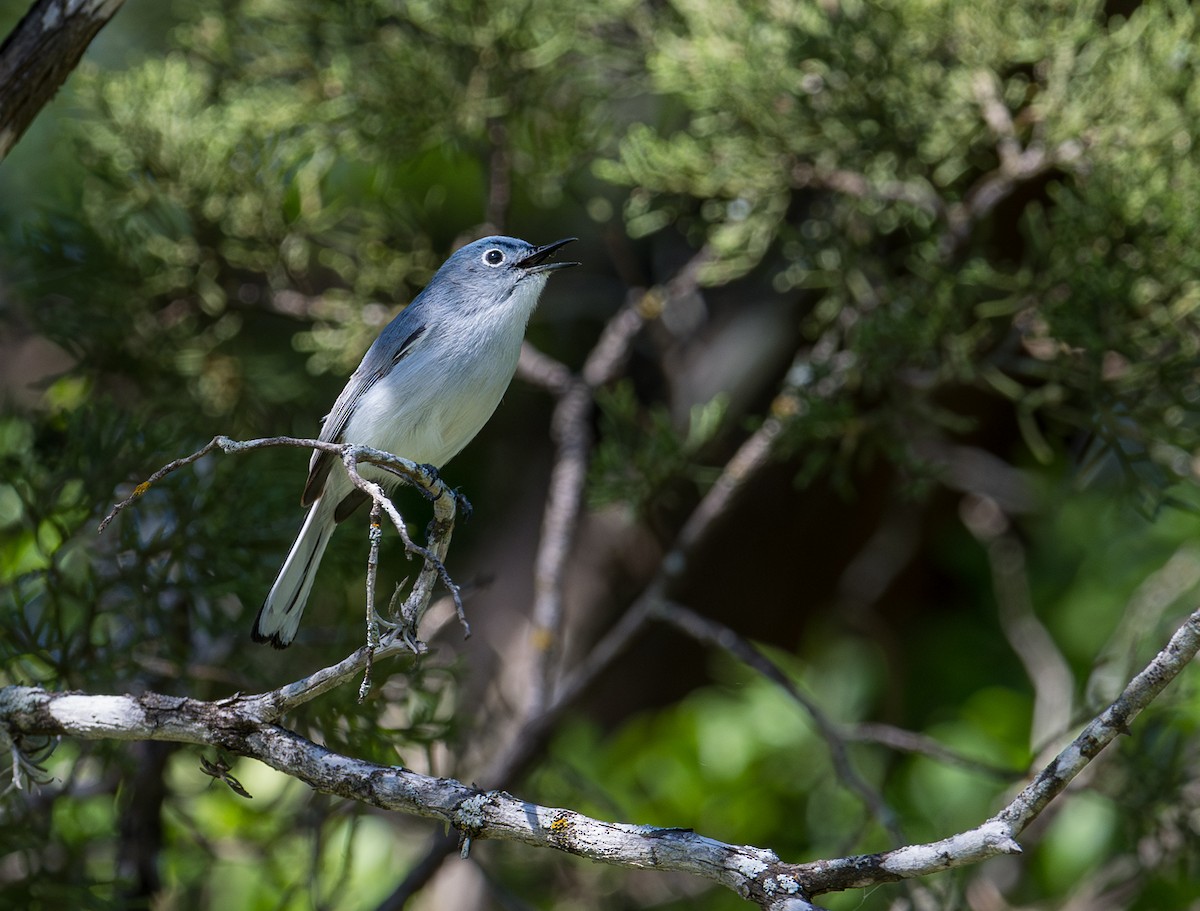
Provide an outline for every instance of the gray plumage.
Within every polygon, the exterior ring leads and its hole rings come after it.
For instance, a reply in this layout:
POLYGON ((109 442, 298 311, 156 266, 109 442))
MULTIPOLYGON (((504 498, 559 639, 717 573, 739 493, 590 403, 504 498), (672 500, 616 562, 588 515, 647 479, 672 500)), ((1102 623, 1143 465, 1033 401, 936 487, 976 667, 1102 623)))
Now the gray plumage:
MULTIPOLYGON (((516 238, 491 236, 465 246, 450 256, 423 291, 379 334, 322 423, 321 440, 365 445, 440 468, 473 439, 495 410, 515 371, 525 330, 551 271, 578 264, 547 261, 548 256, 574 237, 538 247, 516 238)), ((333 529, 367 498, 353 486, 332 455, 314 450, 301 502, 310 511, 255 621, 251 638, 283 649, 294 638, 322 556, 333 529)), ((364 464, 361 475, 389 487, 397 482, 396 475, 364 464)))

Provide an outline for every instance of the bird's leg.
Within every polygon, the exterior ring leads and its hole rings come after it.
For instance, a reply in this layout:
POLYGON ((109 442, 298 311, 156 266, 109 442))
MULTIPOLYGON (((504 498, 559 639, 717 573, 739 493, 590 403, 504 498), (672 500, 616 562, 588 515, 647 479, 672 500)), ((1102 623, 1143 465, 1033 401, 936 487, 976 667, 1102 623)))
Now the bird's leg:
POLYGON ((428 646, 417 637, 417 632, 414 625, 402 616, 402 609, 401 596, 408 581, 407 577, 397 585, 388 607, 388 613, 393 619, 378 618, 378 623, 386 629, 384 636, 385 641, 389 643, 395 639, 400 639, 409 650, 416 654, 422 654, 428 650, 428 646))

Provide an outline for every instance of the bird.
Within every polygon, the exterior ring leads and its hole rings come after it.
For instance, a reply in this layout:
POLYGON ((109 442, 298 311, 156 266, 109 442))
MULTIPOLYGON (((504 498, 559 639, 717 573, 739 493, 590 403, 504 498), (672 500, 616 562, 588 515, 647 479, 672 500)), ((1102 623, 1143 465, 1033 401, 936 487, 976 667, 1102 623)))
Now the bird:
MULTIPOLYGON (((515 372, 526 328, 551 273, 580 263, 550 260, 553 253, 577 238, 567 238, 539 246, 511 236, 489 236, 460 247, 443 263, 425 288, 387 325, 366 353, 322 423, 319 440, 368 446, 439 469, 467 445, 493 415, 515 372)), ((256 617, 251 634, 254 641, 285 649, 295 638, 323 553, 335 528, 368 498, 338 466, 336 454, 314 449, 300 505, 309 508, 303 524, 256 617)), ((390 489, 400 479, 384 469, 363 464, 359 474, 390 489)))

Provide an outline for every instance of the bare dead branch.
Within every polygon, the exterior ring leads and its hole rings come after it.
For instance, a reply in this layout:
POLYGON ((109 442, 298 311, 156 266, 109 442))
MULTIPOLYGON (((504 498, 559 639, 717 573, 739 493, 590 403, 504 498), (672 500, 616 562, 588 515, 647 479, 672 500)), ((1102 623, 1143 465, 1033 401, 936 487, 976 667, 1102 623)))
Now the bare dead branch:
POLYGON ((686 830, 596 821, 568 809, 537 806, 502 791, 477 789, 450 779, 434 778, 396 767, 383 766, 334 753, 276 725, 261 723, 243 711, 238 698, 213 703, 149 693, 138 696, 106 696, 48 692, 35 687, 0 688, 0 719, 12 736, 47 735, 92 739, 151 740, 197 744, 256 759, 319 790, 376 807, 443 821, 472 839, 499 838, 567 852, 597 861, 625 866, 693 873, 720 884, 765 907, 767 897, 799 894, 800 884, 772 851, 751 847, 728 845, 686 830))
MULTIPOLYGON (((561 632, 565 570, 579 524, 592 442, 591 419, 595 390, 615 376, 627 358, 632 341, 645 323, 640 295, 633 298, 609 320, 586 361, 580 379, 553 370, 558 380, 554 390, 559 399, 550 425, 556 448, 537 551, 534 579, 535 598, 531 614, 536 659, 531 674, 531 695, 527 715, 541 711, 552 687, 561 632)), ((539 364, 545 369, 550 359, 540 356, 539 364)))
POLYGON ((851 725, 843 729, 843 736, 848 740, 877 744, 899 752, 926 756, 932 760, 1007 781, 1016 780, 1022 776, 1023 772, 971 758, 948 747, 931 737, 884 723, 869 722, 851 725))
POLYGON ((964 524, 982 545, 989 561, 1001 629, 1033 685, 1034 706, 1029 743, 1036 754, 1068 729, 1073 716, 1074 675, 1050 633, 1036 615, 1029 589, 1024 549, 1014 535, 1008 531, 1008 521, 995 502, 986 497, 970 496, 964 499, 960 511, 964 524))
POLYGON ((122 0, 37 0, 0 46, 0 161, 6 156, 42 109, 54 96, 78 63, 95 36, 123 5, 122 0))
POLYGON ((1127 733, 1134 718, 1149 705, 1196 655, 1200 648, 1200 609, 1188 617, 1171 638, 1168 644, 1126 687, 1120 696, 1100 715, 1084 727, 1082 731, 1018 796, 997 818, 1012 825, 1015 834, 1019 834, 1070 782, 1106 746, 1119 734, 1127 733))
POLYGON ((402 636, 416 652, 421 650, 416 630, 429 604, 435 584, 440 581, 452 596, 461 622, 469 635, 459 589, 445 567, 444 560, 450 544, 459 498, 441 479, 435 471, 411 461, 371 447, 292 437, 275 437, 241 441, 218 435, 201 448, 160 468, 133 489, 131 494, 116 504, 99 524, 98 532, 103 532, 117 515, 146 493, 153 485, 175 471, 193 463, 216 450, 231 454, 278 446, 326 451, 338 455, 353 485, 367 494, 378 509, 387 515, 400 536, 406 551, 423 558, 423 567, 408 597, 399 608, 402 636), (365 462, 389 471, 402 481, 422 491, 433 504, 434 518, 429 527, 427 547, 413 542, 403 518, 381 485, 364 478, 358 471, 359 462, 365 462))
POLYGON ((823 169, 806 162, 797 162, 791 168, 792 186, 798 189, 810 187, 829 190, 856 198, 873 199, 907 204, 938 218, 944 213, 944 203, 935 191, 925 183, 914 181, 873 181, 864 174, 845 169, 823 169))
MULTIPOLYGON (((788 865, 768 849, 725 844, 687 830, 605 822, 565 809, 535 805, 502 791, 480 789, 334 753, 260 717, 255 710, 284 703, 281 693, 233 697, 215 702, 147 693, 138 696, 48 692, 37 687, 0 687, 0 746, 15 750, 25 737, 62 736, 84 739, 147 740, 204 745, 261 761, 322 791, 380 808, 444 821, 472 839, 498 838, 561 851, 620 866, 685 872, 708 879, 767 909, 811 907, 812 895, 919 877, 1021 850, 1015 838, 1145 708, 1200 651, 1200 609, 1182 624, 1165 647, 1106 710, 1096 718, 999 813, 976 828, 931 843, 908 846, 884 853, 788 865)), ((312 693, 315 688, 302 680, 300 689, 312 693)))
POLYGON ((810 895, 836 890, 867 887, 882 881, 879 876, 893 873, 898 878, 916 877, 976 862, 1004 853, 1017 853, 1021 850, 1015 839, 1118 734, 1127 732, 1132 721, 1200 651, 1200 609, 1186 619, 1163 650, 1128 685, 1116 701, 1082 730, 1002 811, 978 827, 937 842, 907 847, 878 855, 869 855, 799 865, 810 895), (821 881, 816 886, 810 875, 821 881))
POLYGON ((371 651, 380 645, 379 620, 375 606, 376 600, 376 586, 379 561, 379 548, 382 537, 381 508, 377 501, 372 501, 369 523, 369 548, 366 579, 366 612, 367 646, 371 651))
POLYGON ((723 650, 784 690, 809 716, 828 749, 835 775, 846 788, 857 795, 871 814, 889 833, 897 845, 902 844, 904 840, 896 815, 877 790, 859 775, 848 755, 847 738, 816 702, 807 696, 775 662, 730 628, 677 603, 664 600, 653 606, 650 614, 656 619, 666 623, 703 644, 723 650))
POLYGON ((1183 599, 1193 595, 1200 582, 1200 547, 1192 540, 1181 546, 1162 567, 1150 574, 1134 593, 1127 607, 1122 611, 1118 625, 1096 658, 1085 687, 1085 710, 1091 712, 1113 700, 1136 667, 1137 649, 1153 631, 1162 628, 1167 612, 1183 599))

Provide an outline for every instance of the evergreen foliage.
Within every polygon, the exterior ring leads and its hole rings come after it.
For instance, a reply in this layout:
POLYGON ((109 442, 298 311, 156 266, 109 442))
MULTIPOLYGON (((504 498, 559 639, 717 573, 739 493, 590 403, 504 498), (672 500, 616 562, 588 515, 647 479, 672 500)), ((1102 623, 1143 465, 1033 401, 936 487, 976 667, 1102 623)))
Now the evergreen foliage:
MULTIPOLYGON (((965 769, 865 742, 850 746, 859 773, 883 794, 909 841, 939 838, 986 818, 1044 744, 1029 742, 1038 696, 1005 638, 999 538, 1019 548, 1029 598, 1073 676, 1074 722, 1101 705, 1165 640, 1200 588, 1196 479, 1200 471, 1200 11, 1181 0, 1141 4, 852 0, 717 2, 386 0, 206 0, 181 7, 173 29, 128 66, 85 65, 0 170, 0 360, 35 341, 48 366, 31 390, 9 369, 0 373, 0 681, 102 692, 153 690, 207 698, 274 687, 336 660, 360 644, 364 528, 337 535, 314 594, 311 638, 281 656, 254 650, 246 631, 296 524, 304 462, 291 450, 206 461, 159 484, 99 539, 94 526, 124 486, 214 436, 311 435, 368 343, 461 239, 495 229, 541 242, 576 233, 588 276, 548 295, 529 336, 576 370, 605 319, 645 288, 647 322, 626 375, 598 390, 588 494, 590 533, 616 538, 594 627, 608 623, 748 432, 772 418, 783 424, 775 465, 677 596, 760 643, 840 725, 885 721, 934 737, 976 764, 965 769), (874 598, 860 604, 855 558, 892 529, 897 568, 874 598), (959 519, 964 495, 995 494, 1006 525, 987 534, 959 519), (962 479, 954 453, 986 453, 989 479, 1024 491, 1012 501, 962 479), (673 300, 666 289, 700 250, 698 287, 673 300)), ((253 802, 199 775, 200 751, 154 745, 62 744, 44 757, 48 783, 0 804, 0 904, 14 907, 377 908, 421 857, 430 828, 344 805, 246 762, 234 770, 253 802), (140 872, 128 851, 155 842, 152 873, 140 872), (124 827, 148 817, 163 827, 157 841, 124 827)), ((889 848, 888 829, 840 784, 812 719, 768 682, 725 657, 677 656, 650 642, 568 718, 514 794, 615 819, 678 826, 802 859, 889 848)), ((1183 678, 1013 864, 994 877, 1013 906, 1167 908, 1196 900, 1200 803, 1197 680, 1183 678)), ((356 756, 469 776, 503 699, 479 697, 498 655, 459 651, 447 638, 430 655, 388 665, 366 705, 344 686, 288 719, 304 735, 356 756)), ((546 478, 549 405, 517 382, 490 428, 442 474, 476 503, 476 520, 458 533, 449 569, 485 600, 488 574, 526 580, 546 478)), ((744 903, 696 884, 665 885, 512 846, 474 846, 494 893, 542 908, 735 908, 744 903)), ((963 892, 989 872, 967 870, 916 886, 929 907, 963 907, 963 892)), ((830 908, 899 908, 901 887, 822 899, 830 908)), ((118 36, 146 14, 133 2, 109 27, 118 36)), ((395 550, 384 574, 389 587, 410 571, 395 550)), ((415 496, 402 502, 419 530, 428 508, 415 496)))

